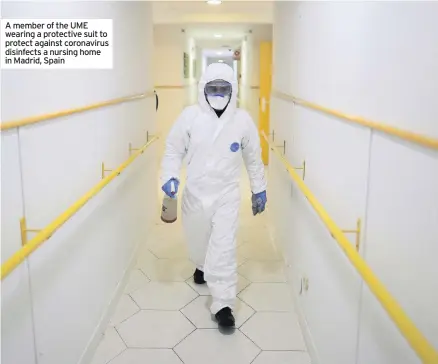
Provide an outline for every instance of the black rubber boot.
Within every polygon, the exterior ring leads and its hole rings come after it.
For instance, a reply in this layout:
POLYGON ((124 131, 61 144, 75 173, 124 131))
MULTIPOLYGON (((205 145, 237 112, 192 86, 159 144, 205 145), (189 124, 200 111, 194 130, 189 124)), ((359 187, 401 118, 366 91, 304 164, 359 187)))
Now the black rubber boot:
POLYGON ((195 284, 204 284, 207 282, 204 279, 204 273, 200 270, 196 269, 193 276, 195 284))
POLYGON ((230 308, 229 307, 225 307, 218 312, 216 313, 215 317, 218 322, 219 326, 224 327, 234 327, 235 325, 235 319, 230 308))

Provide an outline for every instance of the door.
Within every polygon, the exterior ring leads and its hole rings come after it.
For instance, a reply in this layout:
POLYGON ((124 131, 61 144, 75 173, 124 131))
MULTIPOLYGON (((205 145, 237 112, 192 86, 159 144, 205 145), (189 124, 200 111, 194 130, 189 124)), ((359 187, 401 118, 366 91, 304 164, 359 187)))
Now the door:
MULTIPOLYGON (((270 133, 270 101, 272 77, 272 42, 260 42, 260 75, 259 110, 259 133, 264 132, 268 137, 270 133)), ((265 165, 267 165, 269 161, 269 146, 262 136, 261 138, 262 160, 265 165)))

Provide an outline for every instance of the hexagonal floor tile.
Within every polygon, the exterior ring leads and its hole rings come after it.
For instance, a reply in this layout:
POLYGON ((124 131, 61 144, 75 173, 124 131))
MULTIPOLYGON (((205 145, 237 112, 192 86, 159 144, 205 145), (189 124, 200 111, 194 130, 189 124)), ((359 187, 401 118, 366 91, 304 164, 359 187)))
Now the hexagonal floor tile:
POLYGON ((236 252, 237 267, 239 267, 243 265, 244 263, 248 261, 248 258, 242 254, 242 252, 238 248, 236 252))
MULTIPOLYGON (((199 285, 194 283, 192 277, 191 277, 185 282, 191 287, 200 295, 205 296, 209 296, 210 292, 207 284, 199 285)), ((238 275, 237 294, 238 294, 252 283, 248 281, 244 276, 238 275)))
POLYGON ((123 292, 128 294, 133 292, 137 289, 143 286, 149 282, 149 280, 145 275, 140 269, 133 269, 130 274, 128 281, 123 292))
POLYGON ((149 284, 131 294, 131 296, 141 309, 170 310, 179 310, 195 299, 198 295, 194 290, 189 287, 185 282, 150 282, 149 284))
POLYGON ((236 294, 238 294, 250 285, 251 283, 250 281, 241 275, 238 274, 238 281, 236 294))
POLYGON ((151 311, 141 311, 117 326, 117 330, 128 347, 135 348, 172 348, 183 339, 196 329, 184 316, 180 311, 151 311))
POLYGON ((175 351, 185 364, 248 364, 252 362, 255 357, 259 354, 260 349, 239 331, 237 330, 230 335, 225 335, 216 329, 197 330, 175 347, 175 351))
POLYGON ((286 283, 253 283, 238 295, 240 299, 241 299, 257 311, 265 311, 288 312, 294 310, 292 292, 290 286, 286 283))
POLYGON ((111 327, 117 325, 130 317, 139 311, 140 309, 130 296, 125 294, 126 295, 122 295, 111 318, 110 323, 111 327))
POLYGON ((269 242, 259 242, 255 243, 245 243, 237 249, 239 255, 241 255, 248 260, 255 260, 264 261, 269 260, 276 261, 280 261, 282 258, 281 254, 275 245, 274 245, 269 242))
POLYGON ((240 330, 258 345, 263 350, 294 350, 306 351, 306 348, 297 317, 294 313, 289 313, 257 312, 242 326, 240 330))
POLYGON ((158 258, 151 253, 145 245, 143 245, 139 250, 135 267, 136 268, 141 269, 145 274, 145 269, 146 269, 155 263, 158 259, 158 258))
POLYGON ((253 362, 252 364, 311 364, 310 358, 307 353, 303 352, 285 351, 263 351, 253 362))
POLYGON ((172 240, 157 240, 152 241, 148 244, 150 251, 157 257, 161 259, 170 259, 187 258, 189 257, 188 250, 186 244, 178 241, 172 240))
POLYGON ((114 328, 111 327, 106 330, 102 339, 92 359, 91 364, 105 364, 118 355, 126 349, 126 347, 122 340, 114 328))
POLYGON ((240 274, 252 282, 265 283, 286 282, 286 276, 283 263, 282 262, 266 261, 248 261, 238 268, 239 275, 240 274))
POLYGON ((114 359, 108 364, 144 364, 148 363, 155 364, 183 364, 182 362, 172 349, 128 349, 114 359))
MULTIPOLYGON (((216 328, 219 326, 211 313, 210 308, 212 301, 212 296, 200 296, 181 310, 182 313, 198 328, 207 329, 212 328, 216 328)), ((234 314, 236 319, 236 327, 239 328, 245 322, 254 314, 254 310, 246 304, 239 299, 236 299, 234 314)))
MULTIPOLYGON (((259 227, 254 225, 254 220, 250 223, 240 227, 236 235, 237 245, 239 247, 245 244, 254 244, 266 242, 270 242, 270 236, 264 227, 259 227)), ((242 224, 241 220, 239 224, 242 224)))
POLYGON ((186 284, 187 284, 200 295, 205 296, 211 295, 208 287, 206 283, 201 285, 194 283, 193 278, 192 276, 186 280, 186 284))
POLYGON ((236 246, 238 247, 244 244, 245 242, 243 238, 241 236, 237 235, 236 238, 236 246))
POLYGON ((151 281, 160 281, 164 282, 166 281, 183 282, 187 280, 194 272, 195 268, 194 264, 190 261, 186 259, 158 259, 151 264, 146 267, 143 267, 142 270, 151 281))
POLYGON ((159 243, 164 244, 170 242, 181 243, 185 243, 185 236, 182 224, 167 224, 160 226, 156 226, 153 232, 149 237, 146 242, 149 247, 152 244, 156 245, 159 243))
POLYGON ((243 204, 239 214, 239 220, 242 227, 255 226, 260 228, 266 226, 269 222, 269 217, 267 213, 260 214, 253 217, 251 205, 247 201, 251 199, 251 195, 245 196, 242 194, 243 199, 242 200, 243 204))
POLYGON ((259 226, 252 221, 251 223, 241 227, 238 232, 238 240, 240 240, 244 243, 252 244, 269 243, 271 240, 271 236, 268 228, 263 223, 259 226))

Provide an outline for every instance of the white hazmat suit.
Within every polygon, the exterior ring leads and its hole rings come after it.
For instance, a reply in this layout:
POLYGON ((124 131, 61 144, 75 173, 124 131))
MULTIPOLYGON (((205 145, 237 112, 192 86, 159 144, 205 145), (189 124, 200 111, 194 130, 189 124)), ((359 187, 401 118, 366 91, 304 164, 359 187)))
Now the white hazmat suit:
POLYGON ((161 180, 163 185, 172 178, 178 179, 183 159, 187 161, 187 178, 182 200, 182 220, 188 243, 191 259, 203 273, 213 298, 211 311, 214 315, 224 307, 234 308, 237 282, 236 239, 240 201, 240 191, 239 184, 243 160, 249 176, 252 192, 256 194, 265 191, 267 186, 264 174, 264 166, 261 159, 260 138, 256 127, 250 115, 245 111, 237 108, 238 87, 232 68, 219 62, 208 66, 199 83, 198 92, 198 104, 186 107, 176 121, 167 138, 165 154, 163 159, 161 180), (219 118, 208 102, 204 90, 206 83, 219 79, 224 80, 232 84, 232 95, 224 113, 219 118))

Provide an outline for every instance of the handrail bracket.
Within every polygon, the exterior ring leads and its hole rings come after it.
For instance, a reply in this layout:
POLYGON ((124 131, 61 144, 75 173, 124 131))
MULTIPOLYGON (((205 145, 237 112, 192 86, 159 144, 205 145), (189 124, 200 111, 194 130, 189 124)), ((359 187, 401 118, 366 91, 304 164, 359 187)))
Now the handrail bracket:
POLYGON ((133 151, 137 151, 141 149, 138 148, 134 148, 132 147, 132 143, 129 143, 129 155, 131 155, 133 151))
POLYGON ((32 232, 37 233, 41 231, 40 229, 28 229, 27 227, 26 218, 24 217, 23 216, 20 220, 20 228, 21 236, 22 246, 26 245, 28 241, 27 237, 27 233, 32 232))
POLYGON ((147 130, 146 137, 146 142, 148 142, 153 138, 156 136, 148 133, 150 132, 148 131, 147 130))
POLYGON ((286 155, 286 139, 285 141, 284 139, 283 144, 284 145, 276 146, 276 148, 283 149, 283 155, 286 155))
POLYGON ((304 159, 302 166, 300 167, 294 167, 295 170, 301 170, 303 171, 302 178, 304 182, 306 171, 306 163, 304 159))
POLYGON ((356 234, 356 239, 355 243, 356 247, 356 250, 359 251, 360 247, 360 241, 362 224, 360 218, 358 218, 357 221, 355 230, 341 230, 345 233, 351 233, 356 234))
POLYGON ((105 169, 105 165, 104 162, 102 162, 101 167, 101 179, 104 179, 105 177, 105 173, 108 172, 112 172, 112 170, 110 169, 105 169))

